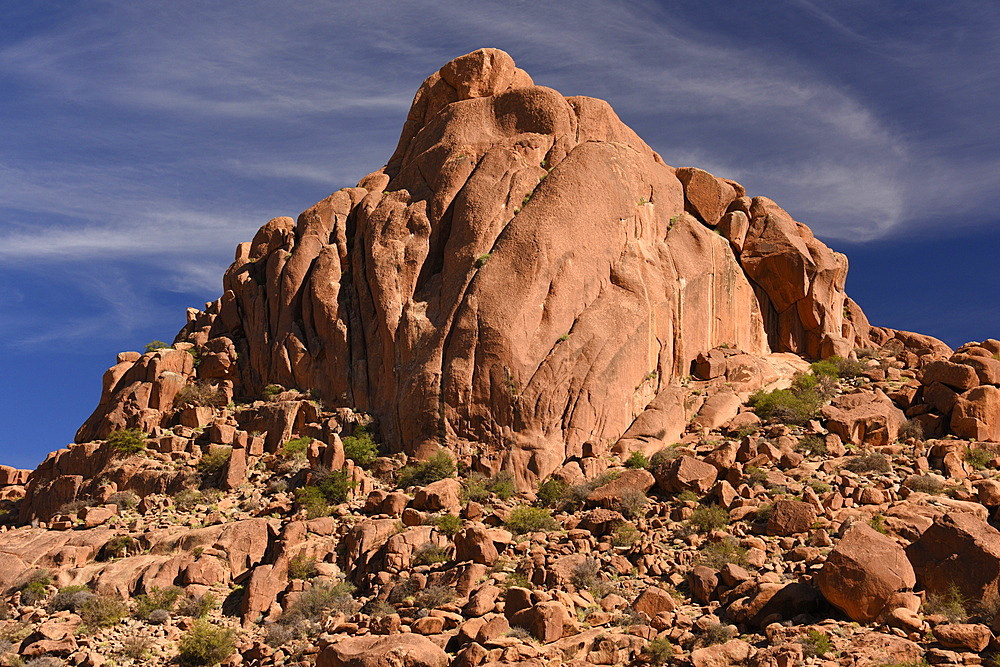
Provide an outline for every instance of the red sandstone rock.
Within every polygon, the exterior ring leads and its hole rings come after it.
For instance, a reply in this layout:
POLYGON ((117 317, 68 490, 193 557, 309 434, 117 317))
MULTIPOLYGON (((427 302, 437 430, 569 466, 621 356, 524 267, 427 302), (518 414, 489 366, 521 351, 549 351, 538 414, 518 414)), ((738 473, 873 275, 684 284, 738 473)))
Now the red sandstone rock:
POLYGON ((916 574, 919 585, 929 592, 941 595, 949 595, 953 586, 957 587, 964 599, 974 599, 987 606, 1000 602, 998 587, 1000 583, 1000 533, 983 519, 968 513, 954 512, 937 517, 915 542, 907 547, 906 552, 916 574))
POLYGON ((855 523, 848 530, 830 554, 822 568, 815 578, 816 583, 826 599, 854 620, 865 623, 875 620, 888 611, 887 606, 891 598, 896 592, 912 588, 916 580, 906 552, 890 538, 861 523, 855 523))
POLYGON ((451 660, 441 648, 425 637, 415 634, 396 634, 385 636, 367 636, 346 638, 329 645, 320 651, 316 660, 317 667, 446 667, 451 660))

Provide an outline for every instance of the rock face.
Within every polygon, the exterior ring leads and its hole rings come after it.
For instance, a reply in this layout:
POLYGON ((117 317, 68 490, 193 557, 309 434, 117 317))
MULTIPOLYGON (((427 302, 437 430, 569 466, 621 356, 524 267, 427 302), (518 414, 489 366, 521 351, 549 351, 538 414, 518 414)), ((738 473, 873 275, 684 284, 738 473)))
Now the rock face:
POLYGON ((617 118, 607 102, 585 97, 568 97, 537 85, 502 50, 484 49, 459 57, 428 78, 418 90, 395 152, 386 166, 292 218, 275 218, 262 227, 251 242, 240 245, 224 280, 224 295, 201 312, 192 310, 177 340, 195 344, 200 365, 124 358, 106 377, 104 399, 77 436, 83 442, 127 425, 148 429, 192 374, 238 395, 257 395, 269 383, 315 392, 328 404, 355 407, 376 416, 383 442, 422 457, 443 444, 487 472, 504 465, 517 470, 522 486, 538 481, 590 442, 617 441, 676 378, 689 375, 695 357, 721 344, 754 355, 783 350, 811 356, 842 354, 867 341, 868 323, 843 292, 848 263, 768 198, 746 197, 743 187, 697 169, 673 169, 617 118))

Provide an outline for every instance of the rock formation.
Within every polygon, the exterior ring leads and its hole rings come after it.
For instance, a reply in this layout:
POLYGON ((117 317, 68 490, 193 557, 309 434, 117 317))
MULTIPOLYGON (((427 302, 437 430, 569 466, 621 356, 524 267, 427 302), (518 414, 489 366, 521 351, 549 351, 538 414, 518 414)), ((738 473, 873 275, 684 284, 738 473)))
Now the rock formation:
POLYGON ((539 88, 504 52, 488 49, 461 56, 427 79, 417 92, 396 151, 386 166, 292 218, 274 218, 238 248, 220 299, 194 311, 170 347, 122 353, 105 375, 100 404, 69 447, 55 451, 34 472, 0 466, 0 666, 28 658, 99 667, 112 658, 145 664, 498 666, 587 665, 990 665, 1000 630, 1000 341, 991 339, 952 349, 930 336, 873 326, 844 292, 847 262, 771 201, 697 168, 670 168, 600 101, 539 88))

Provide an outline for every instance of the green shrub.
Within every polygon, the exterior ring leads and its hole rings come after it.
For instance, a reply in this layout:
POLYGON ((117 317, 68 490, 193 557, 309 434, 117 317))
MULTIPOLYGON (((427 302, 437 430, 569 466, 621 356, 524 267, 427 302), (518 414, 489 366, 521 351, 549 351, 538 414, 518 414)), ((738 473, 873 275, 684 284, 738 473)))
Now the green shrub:
POLYGON ((146 441, 149 435, 136 428, 119 430, 112 432, 108 437, 106 441, 118 454, 126 456, 141 453, 146 449, 146 441))
POLYGON ((359 425, 355 427, 354 434, 343 438, 343 444, 345 457, 353 461, 360 466, 366 468, 372 465, 378 457, 379 449, 377 444, 372 438, 366 425, 359 425))
POLYGON ((557 507, 561 505, 565 498, 568 490, 568 485, 564 482, 560 480, 551 478, 544 481, 540 486, 537 492, 537 496, 539 503, 546 507, 557 507))
POLYGON ((405 488, 412 486, 423 486, 453 476, 456 470, 454 462, 447 450, 440 449, 425 461, 404 466, 399 472, 399 488, 405 488))
POLYGON ((631 454, 625 462, 625 467, 635 469, 644 469, 650 467, 650 461, 643 452, 636 450, 631 453, 631 454))
POLYGON ((484 502, 489 499, 490 493, 487 487, 487 479, 485 475, 477 472, 473 472, 466 476, 462 481, 462 497, 463 501, 484 502))
POLYGON ((502 470, 496 473, 487 483, 487 489, 501 500, 508 500, 516 494, 516 482, 513 474, 508 471, 502 470))
POLYGON ((520 534, 536 532, 557 530, 560 526, 548 509, 523 505, 514 509, 510 514, 506 522, 506 527, 516 534, 520 534))
POLYGON ((175 408, 198 407, 224 407, 227 403, 226 394, 222 389, 206 382, 198 381, 193 384, 182 387, 174 397, 174 403, 175 408))
POLYGON ((773 390, 769 392, 757 391, 750 398, 749 403, 759 417, 764 420, 774 419, 789 424, 804 424, 818 415, 823 402, 820 396, 814 389, 794 388, 773 390))
POLYGON ((867 366, 862 362, 857 360, 847 359, 837 356, 833 356, 828 358, 814 363, 810 365, 811 372, 816 376, 826 376, 834 378, 852 378, 861 376, 867 370, 867 366))
POLYGON ((806 657, 818 657, 834 651, 834 647, 828 635, 815 629, 810 629, 805 637, 798 639, 803 648, 803 655, 806 657))
POLYGON ((620 547, 631 546, 641 540, 641 534, 635 526, 630 523, 622 523, 616 527, 612 533, 611 542, 612 546, 620 547))
POLYGON ((694 528, 697 532, 704 533, 723 528, 729 524, 729 514, 725 509, 717 505, 703 505, 695 509, 688 521, 689 525, 694 528))
POLYGON ((315 485, 329 502, 335 504, 346 502, 348 499, 350 491, 354 488, 355 483, 349 480, 345 471, 341 470, 330 471, 328 470, 319 470, 314 473, 315 485))
POLYGON ((800 438, 797 449, 810 455, 817 456, 822 456, 827 454, 827 445, 824 437, 817 434, 809 434, 800 438))
POLYGON ((885 534, 889 533, 885 525, 885 516, 881 514, 875 514, 870 518, 869 522, 869 526, 878 532, 885 534))
POLYGON ((183 511, 188 511, 194 509, 203 499, 203 494, 199 491, 195 489, 183 489, 173 496, 173 503, 177 509, 183 511))
POLYGON ((964 623, 970 617, 966 607, 966 602, 956 584, 952 584, 946 592, 940 593, 936 592, 928 593, 922 606, 922 610, 925 615, 940 615, 946 617, 950 623, 964 623))
POLYGON ((40 581, 30 581, 20 587, 21 597, 21 604, 33 606, 46 598, 48 594, 47 585, 40 581))
POLYGON ((308 518, 312 519, 327 516, 329 516, 331 509, 330 503, 319 489, 315 486, 306 486, 295 490, 295 499, 300 508, 305 510, 308 518))
POLYGON ((447 562, 448 558, 448 554, 446 550, 441 547, 428 542, 416 549, 413 555, 413 563, 415 566, 424 565, 429 565, 447 562))
POLYGON ((595 585, 600 579, 601 565, 600 561, 594 558, 586 558, 577 565, 573 570, 570 577, 570 581, 577 589, 582 590, 589 589, 595 585))
POLYGON ((173 611, 179 598, 183 595, 183 589, 174 586, 163 589, 152 587, 148 594, 139 595, 136 600, 135 616, 142 620, 148 620, 152 612, 156 610, 164 610, 168 612, 173 611))
POLYGON ((178 643, 179 652, 177 657, 179 664, 197 667, 214 665, 220 663, 235 652, 235 630, 216 627, 208 621, 203 619, 196 619, 191 627, 180 639, 178 643))
POLYGON ((264 399, 269 401, 279 394, 283 393, 286 389, 284 387, 278 384, 268 384, 262 391, 262 396, 264 399))
POLYGON ((746 550, 737 543, 735 539, 729 537, 717 542, 710 542, 703 547, 700 552, 699 563, 718 570, 727 564, 746 565, 746 550))
POLYGON ((445 514, 435 519, 435 525, 441 533, 449 537, 453 537, 461 530, 463 522, 459 517, 451 514, 445 514))
POLYGON ((127 610, 124 604, 116 598, 98 596, 94 596, 81 605, 79 614, 84 624, 89 628, 94 629, 113 626, 120 622, 127 615, 127 610))
POLYGON ((912 438, 918 441, 923 441, 925 436, 923 426, 921 422, 915 419, 907 419, 900 427, 898 433, 897 440, 902 442, 912 438))
POLYGON ((281 455, 285 458, 306 461, 308 449, 313 439, 309 437, 301 437, 288 440, 281 448, 281 455))
POLYGON ((228 463, 232 454, 232 447, 218 447, 202 455, 197 465, 197 469, 201 472, 203 476, 210 478, 214 477, 222 471, 228 463))
POLYGON ((965 461, 972 467, 977 470, 982 470, 988 467, 989 463, 994 457, 994 453, 989 449, 982 447, 966 447, 963 457, 965 461))
POLYGON ((485 253, 478 256, 475 262, 475 268, 482 268, 487 262, 491 258, 491 253, 485 253))
POLYGON ((304 552, 300 552, 291 558, 288 565, 288 577, 291 579, 299 579, 304 580, 313 578, 318 574, 318 570, 316 566, 316 558, 309 556, 304 552))
POLYGON ((280 622, 287 625, 300 625, 304 623, 318 623, 329 614, 341 612, 349 615, 355 612, 359 606, 354 599, 355 587, 346 581, 335 584, 323 583, 315 584, 298 598, 293 605, 282 614, 280 622))
POLYGON ((153 640, 149 636, 141 635, 134 635, 123 638, 120 654, 136 662, 142 661, 146 659, 150 656, 153 645, 153 640))
POLYGON ((649 656, 650 662, 655 665, 662 665, 673 658, 674 651, 673 646, 667 637, 661 637, 651 640, 646 647, 646 651, 649 656))
POLYGON ((159 340, 153 340, 148 343, 144 346, 145 352, 152 352, 159 349, 169 348, 171 346, 164 342, 159 340))

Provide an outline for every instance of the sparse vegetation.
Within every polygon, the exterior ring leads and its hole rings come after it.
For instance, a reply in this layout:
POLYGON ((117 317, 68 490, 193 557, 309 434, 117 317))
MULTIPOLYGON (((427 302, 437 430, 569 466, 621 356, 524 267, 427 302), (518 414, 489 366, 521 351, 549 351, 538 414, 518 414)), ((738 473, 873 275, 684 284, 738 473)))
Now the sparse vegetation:
POLYGON ((141 620, 148 620, 151 613, 157 610, 162 610, 168 612, 173 612, 178 600, 183 594, 184 590, 176 586, 172 586, 164 589, 154 587, 146 594, 141 595, 136 598, 136 606, 134 615, 141 620))
POLYGON ((202 455, 196 467, 205 479, 215 478, 227 465, 232 454, 232 447, 217 447, 202 455))
POLYGON ((106 441, 115 451, 118 455, 127 456, 138 454, 145 451, 148 434, 136 428, 113 431, 108 437, 106 441))
POLYGON ((479 473, 472 473, 466 476, 462 483, 463 493, 463 500, 481 502, 487 501, 492 494, 501 500, 507 500, 516 495, 515 477, 509 472, 502 470, 491 477, 487 477, 479 473))
POLYGON ((116 598, 101 596, 94 596, 85 601, 80 608, 79 614, 84 624, 91 629, 96 629, 116 625, 127 615, 127 609, 123 603, 116 598))
POLYGON ((429 542, 416 549, 413 555, 413 564, 417 566, 424 565, 429 565, 447 562, 448 558, 448 552, 442 547, 429 542))
POLYGON ((944 616, 950 623, 965 623, 969 617, 967 609, 967 603, 957 586, 953 584, 946 592, 928 592, 922 607, 923 613, 927 615, 937 615, 944 616))
POLYGON ((995 455, 990 449, 982 446, 969 446, 964 449, 963 460, 976 470, 983 470, 987 468, 995 455))
POLYGON ((673 646, 667 637, 660 637, 652 640, 647 644, 646 649, 650 662, 655 665, 663 665, 673 658, 674 651, 673 646))
POLYGON ((514 509, 510 514, 506 522, 507 528, 516 534, 521 534, 544 531, 550 531, 558 529, 559 525, 548 509, 523 505, 514 509))
POLYGON ((696 508, 691 516, 688 520, 689 525, 698 532, 703 533, 707 533, 713 530, 721 529, 729 524, 729 514, 725 509, 717 505, 704 505, 696 508))
POLYGON ((641 540, 641 534, 633 524, 629 523, 622 523, 613 530, 611 540, 612 546, 621 547, 631 546, 641 540))
POLYGON ((760 418, 766 420, 773 419, 788 424, 803 424, 817 416, 823 403, 836 393, 835 380, 829 375, 817 376, 811 373, 797 375, 791 388, 774 390, 769 392, 757 391, 750 398, 749 403, 760 418))
POLYGON ((733 638, 736 634, 735 629, 731 626, 720 623, 713 623, 706 628, 703 633, 701 638, 706 646, 710 646, 727 642, 733 638))
POLYGON ((618 511, 627 518, 636 519, 643 517, 645 515, 648 504, 648 499, 646 493, 639 488, 630 488, 620 493, 614 504, 614 509, 618 511))
POLYGON ((700 563, 715 569, 720 569, 727 564, 746 565, 746 550, 737 543, 735 539, 728 537, 720 541, 707 543, 700 551, 700 563))
POLYGON ((632 452, 624 464, 626 468, 641 469, 645 469, 650 466, 650 462, 647 456, 642 452, 637 450, 632 452))
POLYGON ((482 268, 489 260, 491 256, 491 253, 485 253, 480 255, 479 255, 475 261, 475 268, 482 268))
POLYGON ((199 407, 224 407, 227 403, 226 394, 222 389, 206 382, 198 381, 193 384, 182 387, 177 393, 174 399, 174 404, 176 408, 199 407))
POLYGON ((272 400, 279 394, 283 393, 286 389, 284 387, 278 384, 268 384, 262 391, 262 396, 264 400, 272 400))
POLYGON ((560 480, 551 478, 544 481, 540 486, 537 492, 538 501, 542 506, 549 507, 557 507, 562 504, 566 496, 568 489, 568 485, 560 480))
POLYGON ((462 529, 462 521, 459 517, 452 514, 444 514, 436 519, 434 523, 438 530, 443 534, 449 537, 453 537, 462 529))
POLYGON ((342 439, 345 457, 353 461, 358 465, 364 468, 370 467, 378 457, 379 451, 379 446, 374 440, 367 425, 358 424, 355 428, 353 434, 342 439))
POLYGON ((146 353, 152 352, 157 350, 171 347, 170 345, 160 340, 152 340, 143 347, 146 353))
POLYGON ((455 596, 454 589, 448 586, 438 585, 425 588, 414 596, 414 603, 418 606, 425 609, 432 609, 437 608, 450 602, 455 596))
POLYGON ((318 574, 316 563, 316 558, 311 556, 304 552, 300 552, 291 558, 288 565, 288 577, 291 579, 299 579, 303 580, 310 579, 318 574))
POLYGON ((874 472, 883 473, 892 472, 892 467, 891 463, 887 457, 880 453, 872 453, 854 457, 843 466, 847 470, 859 474, 874 472))
POLYGON ((813 374, 817 376, 827 376, 833 378, 843 378, 847 379, 861 376, 867 370, 867 366, 862 362, 858 360, 847 359, 837 356, 834 356, 818 361, 810 365, 810 369, 813 374))
POLYGON ((425 461, 407 465, 399 471, 398 484, 400 488, 407 488, 411 486, 424 486, 431 483, 454 475, 456 468, 451 456, 447 450, 441 448, 425 461))
POLYGON ((912 491, 925 493, 934 495, 942 493, 945 487, 944 483, 938 476, 929 475, 914 475, 909 477, 905 480, 903 485, 912 491))
POLYGON ((179 652, 177 657, 179 664, 194 667, 202 667, 218 664, 227 658, 235 652, 235 631, 231 629, 220 628, 204 619, 196 619, 191 627, 180 639, 178 643, 179 652))
POLYGON ((321 469, 314 472, 312 484, 300 488, 295 491, 295 498, 300 507, 305 510, 309 518, 316 518, 329 515, 331 504, 336 505, 347 501, 354 484, 349 480, 345 471, 341 470, 333 471, 326 469, 321 469))
POLYGON ((803 655, 806 657, 818 657, 833 652, 834 647, 828 635, 815 629, 809 629, 805 637, 800 638, 799 642, 803 649, 803 655))

